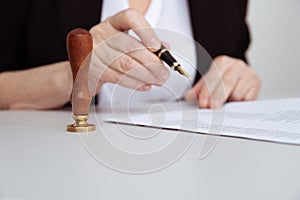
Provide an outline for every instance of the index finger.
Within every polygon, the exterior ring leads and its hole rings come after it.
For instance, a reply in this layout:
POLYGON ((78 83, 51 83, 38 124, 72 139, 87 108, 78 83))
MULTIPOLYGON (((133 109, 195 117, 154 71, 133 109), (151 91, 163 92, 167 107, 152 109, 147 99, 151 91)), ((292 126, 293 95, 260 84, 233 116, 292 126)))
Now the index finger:
POLYGON ((122 31, 127 31, 132 29, 138 36, 146 47, 152 49, 150 50, 154 52, 161 48, 161 43, 159 39, 154 31, 151 27, 142 14, 135 10, 135 9, 130 8, 120 12, 113 16, 108 18, 107 21, 116 29, 122 31))

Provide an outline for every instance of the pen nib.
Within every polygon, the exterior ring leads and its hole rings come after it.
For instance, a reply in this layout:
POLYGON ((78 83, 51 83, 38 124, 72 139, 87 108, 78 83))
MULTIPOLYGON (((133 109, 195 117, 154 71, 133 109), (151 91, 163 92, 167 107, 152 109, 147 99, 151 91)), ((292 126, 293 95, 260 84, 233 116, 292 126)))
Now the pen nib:
POLYGON ((176 69, 178 72, 191 80, 192 80, 191 76, 180 66, 177 66, 176 69))

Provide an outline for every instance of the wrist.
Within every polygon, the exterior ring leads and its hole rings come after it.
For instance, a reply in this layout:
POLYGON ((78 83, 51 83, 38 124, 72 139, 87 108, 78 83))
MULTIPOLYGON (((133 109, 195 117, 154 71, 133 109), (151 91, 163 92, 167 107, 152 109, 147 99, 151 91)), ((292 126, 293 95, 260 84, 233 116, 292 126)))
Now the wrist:
POLYGON ((53 79, 54 84, 57 91, 57 96, 54 98, 58 98, 62 105, 70 101, 70 97, 72 90, 73 85, 73 81, 71 69, 68 61, 64 61, 56 64, 60 66, 57 69, 57 71, 54 76, 53 79))

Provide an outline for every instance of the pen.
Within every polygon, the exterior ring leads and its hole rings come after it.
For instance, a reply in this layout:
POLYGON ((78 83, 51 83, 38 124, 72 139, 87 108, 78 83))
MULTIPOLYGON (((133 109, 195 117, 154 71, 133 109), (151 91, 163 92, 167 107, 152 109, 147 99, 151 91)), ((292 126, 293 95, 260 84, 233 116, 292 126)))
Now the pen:
POLYGON ((158 51, 154 52, 155 54, 169 66, 174 70, 178 71, 179 73, 188 78, 191 80, 192 80, 191 76, 184 70, 180 64, 170 53, 165 47, 166 46, 161 45, 161 47, 158 51))

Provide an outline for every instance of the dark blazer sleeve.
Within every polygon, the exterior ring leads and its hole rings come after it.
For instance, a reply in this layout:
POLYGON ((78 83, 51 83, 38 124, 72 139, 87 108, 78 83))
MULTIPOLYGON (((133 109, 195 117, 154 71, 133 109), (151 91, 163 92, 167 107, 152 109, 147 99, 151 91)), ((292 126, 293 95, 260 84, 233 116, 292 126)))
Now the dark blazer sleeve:
POLYGON ((66 49, 66 37, 68 32, 75 28, 79 27, 84 28, 89 30, 92 26, 98 23, 100 19, 101 4, 101 0, 79 0, 75 1, 71 0, 5 0, 0 7, 0 20, 1 24, 0 39, 0 72, 4 71, 21 70, 66 60, 68 59, 66 49))
MULTIPOLYGON (((232 57, 239 58, 247 62, 245 54, 249 44, 250 40, 248 29, 245 19, 247 8, 247 0, 198 0, 189 0, 190 11, 192 24, 194 35, 194 39, 207 51, 211 58, 214 58, 219 55, 227 55, 232 57)), ((202 53, 198 46, 198 70, 203 74, 208 69, 210 62, 201 62, 201 58, 205 57, 200 53, 202 53)))
POLYGON ((16 69, 18 65, 22 65, 26 59, 26 32, 27 26, 26 24, 29 16, 30 4, 27 3, 27 1, 19 0, 15 0, 11 1, 7 0, 2 2, 1 1, 0 12, 0 24, 1 28, 0 35, 0 71, 6 71, 10 69, 16 69))

